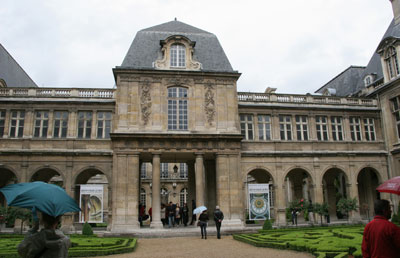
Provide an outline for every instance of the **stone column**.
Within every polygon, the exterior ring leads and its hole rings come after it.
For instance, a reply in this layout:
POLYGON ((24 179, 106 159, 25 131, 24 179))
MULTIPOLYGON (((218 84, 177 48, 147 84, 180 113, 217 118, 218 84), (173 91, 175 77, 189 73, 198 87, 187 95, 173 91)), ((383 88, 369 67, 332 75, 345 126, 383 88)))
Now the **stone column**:
POLYGON ((139 153, 114 153, 113 162, 113 174, 112 183, 113 187, 112 200, 112 222, 111 231, 114 233, 126 233, 133 232, 139 228, 138 213, 139 191, 139 153))
POLYGON ((161 208, 160 193, 160 155, 160 153, 153 154, 152 167, 152 218, 151 227, 154 228, 161 228, 163 227, 160 218, 161 220, 160 213, 161 208))
POLYGON ((195 181, 196 187, 196 207, 202 206, 205 204, 204 195, 204 180, 205 176, 204 171, 204 161, 203 154, 201 153, 196 153, 195 168, 195 177, 196 183, 195 181))

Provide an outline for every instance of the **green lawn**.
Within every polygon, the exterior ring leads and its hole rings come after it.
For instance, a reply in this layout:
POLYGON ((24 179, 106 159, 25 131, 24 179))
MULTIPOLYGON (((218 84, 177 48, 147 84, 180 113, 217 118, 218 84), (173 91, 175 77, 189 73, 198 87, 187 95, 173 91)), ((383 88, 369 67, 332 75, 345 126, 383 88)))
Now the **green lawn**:
POLYGON ((292 229, 262 230, 256 234, 244 234, 234 235, 234 239, 260 247, 268 247, 272 248, 293 250, 312 253, 314 255, 319 258, 329 258, 333 257, 337 258, 346 257, 351 253, 354 257, 358 257, 362 258, 361 250, 362 236, 364 228, 364 224, 357 226, 323 227, 300 228, 292 229))
MULTIPOLYGON (((103 256, 107 255, 131 252, 135 250, 136 244, 136 238, 116 238, 112 237, 108 238, 88 237, 80 235, 73 235, 69 237, 71 238, 72 246, 69 250, 69 257, 103 256)), ((17 248, 18 244, 22 241, 23 237, 22 235, 0 235, 0 258, 4 258, 19 257, 17 253, 17 248)))

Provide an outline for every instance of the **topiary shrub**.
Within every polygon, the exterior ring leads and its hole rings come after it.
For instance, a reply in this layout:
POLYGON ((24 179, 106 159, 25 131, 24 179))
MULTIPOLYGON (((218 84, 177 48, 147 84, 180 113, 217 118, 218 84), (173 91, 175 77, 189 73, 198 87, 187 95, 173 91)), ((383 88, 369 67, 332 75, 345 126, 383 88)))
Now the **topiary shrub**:
POLYGON ((84 226, 83 224, 82 235, 91 236, 93 235, 93 231, 92 228, 88 222, 85 222, 84 226))
POLYGON ((268 230, 272 229, 272 224, 271 220, 267 219, 267 221, 266 219, 263 225, 263 230, 268 230))

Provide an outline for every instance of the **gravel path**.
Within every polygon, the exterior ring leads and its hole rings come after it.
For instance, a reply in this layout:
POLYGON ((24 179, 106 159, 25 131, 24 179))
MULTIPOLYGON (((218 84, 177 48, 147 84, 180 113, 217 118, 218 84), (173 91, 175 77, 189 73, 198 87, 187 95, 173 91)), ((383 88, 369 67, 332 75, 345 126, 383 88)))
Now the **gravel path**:
POLYGON ((275 258, 292 257, 301 258, 306 258, 314 257, 308 253, 274 249, 257 247, 234 240, 231 236, 222 236, 222 239, 217 239, 216 236, 211 236, 206 240, 202 239, 199 237, 186 237, 164 238, 149 238, 139 239, 136 250, 132 253, 107 256, 102 256, 100 257, 115 258, 184 258, 266 258, 271 257, 275 258))

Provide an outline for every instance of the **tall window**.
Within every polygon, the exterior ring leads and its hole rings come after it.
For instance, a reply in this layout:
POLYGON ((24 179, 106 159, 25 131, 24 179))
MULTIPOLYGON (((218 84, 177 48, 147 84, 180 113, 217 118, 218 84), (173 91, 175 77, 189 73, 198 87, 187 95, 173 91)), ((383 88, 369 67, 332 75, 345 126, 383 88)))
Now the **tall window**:
POLYGON ((186 163, 180 163, 180 178, 187 178, 188 176, 188 167, 186 163))
POLYGON ((399 140, 400 138, 400 96, 397 96, 390 101, 392 101, 393 109, 393 115, 395 116, 397 131, 399 140))
POLYGON ((188 113, 187 108, 188 104, 187 95, 187 89, 180 87, 169 87, 168 90, 168 130, 188 130, 188 113))
POLYGON ((305 141, 308 140, 308 121, 307 116, 303 116, 297 115, 295 116, 296 122, 296 128, 297 136, 297 140, 301 140, 305 141))
POLYGON ((25 111, 11 111, 10 129, 9 136, 12 138, 22 138, 23 136, 24 127, 25 111))
POLYGON ((79 112, 78 113, 78 138, 84 138, 88 139, 91 137, 92 121, 92 112, 90 111, 81 111, 79 112))
POLYGON ((316 126, 317 136, 318 140, 322 141, 326 141, 329 140, 328 135, 328 128, 327 117, 325 116, 316 116, 316 126))
POLYGON ((341 117, 333 116, 332 115, 331 119, 332 137, 334 141, 342 141, 343 139, 343 132, 342 119, 341 117))
POLYGON ((36 111, 35 118, 35 120, 34 137, 41 138, 45 138, 47 137, 49 121, 49 112, 47 111, 36 111))
POLYGON ((147 175, 147 167, 146 163, 142 163, 140 170, 140 175, 141 179, 146 179, 147 175))
POLYGON ((184 203, 187 203, 187 195, 188 193, 187 188, 183 188, 180 192, 180 207, 183 207, 184 203))
POLYGON ((269 115, 258 115, 258 132, 259 140, 271 140, 271 116, 269 115))
POLYGON ((112 117, 111 112, 97 112, 97 138, 100 139, 104 139, 104 138, 108 139, 110 138, 111 124, 111 119, 112 117))
POLYGON ((161 178, 168 178, 168 163, 161 163, 161 178))
POLYGON ((350 117, 350 129, 351 137, 353 141, 361 141, 362 137, 361 134, 361 122, 359 117, 350 117))
POLYGON ((390 79, 391 79, 399 75, 399 67, 397 55, 396 50, 394 47, 389 47, 386 52, 385 57, 385 61, 390 79))
POLYGON ((140 191, 140 202, 142 205, 146 205, 146 192, 144 188, 141 188, 140 191))
POLYGON ((180 44, 174 44, 171 46, 170 53, 170 66, 173 67, 185 67, 185 52, 186 50, 184 45, 180 44))
POLYGON ((2 138, 4 134, 5 122, 6 111, 1 110, 0 113, 0 138, 2 138))
POLYGON ((253 116, 251 115, 240 115, 241 134, 243 135, 246 140, 253 140, 253 116))
POLYGON ((279 115, 280 134, 280 139, 283 140, 292 140, 292 129, 291 120, 291 116, 281 115, 279 115))
POLYGON ((56 138, 66 138, 67 134, 68 124, 68 112, 66 111, 55 111, 54 114, 54 122, 53 137, 56 138))
POLYGON ((368 141, 375 141, 375 132, 374 119, 372 118, 365 118, 363 119, 364 125, 365 139, 368 141))

